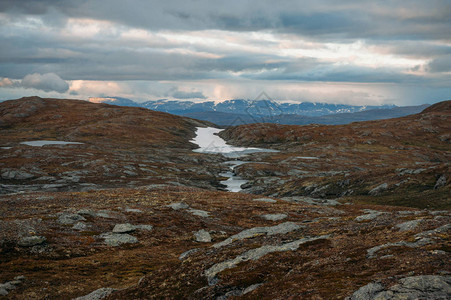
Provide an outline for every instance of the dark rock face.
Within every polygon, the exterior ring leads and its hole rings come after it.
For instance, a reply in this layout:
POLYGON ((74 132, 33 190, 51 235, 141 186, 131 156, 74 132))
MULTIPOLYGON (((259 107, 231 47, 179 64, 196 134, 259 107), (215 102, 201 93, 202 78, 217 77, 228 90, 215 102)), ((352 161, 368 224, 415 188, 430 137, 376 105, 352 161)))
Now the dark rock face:
POLYGON ((443 300, 451 298, 451 276, 425 275, 421 276, 406 277, 398 281, 399 283, 388 288, 379 283, 370 283, 362 287, 346 299, 350 300, 372 300, 379 299, 383 300, 400 299, 413 299, 443 300))

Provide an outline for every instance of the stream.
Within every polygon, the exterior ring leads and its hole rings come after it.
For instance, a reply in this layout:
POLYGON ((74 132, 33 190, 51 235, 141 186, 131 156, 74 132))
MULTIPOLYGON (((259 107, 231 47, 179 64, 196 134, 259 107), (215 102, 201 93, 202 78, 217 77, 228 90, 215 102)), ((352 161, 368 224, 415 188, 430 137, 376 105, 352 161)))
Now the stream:
POLYGON ((199 148, 194 150, 194 152, 215 154, 221 154, 226 157, 232 159, 223 163, 229 167, 229 171, 219 174, 227 179, 220 182, 226 186, 226 190, 232 192, 238 192, 242 190, 240 186, 246 183, 248 181, 235 174, 234 169, 238 166, 248 163, 252 163, 252 161, 243 161, 238 159, 251 153, 262 152, 278 152, 277 150, 246 147, 236 147, 228 144, 220 137, 217 134, 223 130, 211 127, 204 128, 200 127, 197 127, 196 136, 191 142, 199 146, 199 148))

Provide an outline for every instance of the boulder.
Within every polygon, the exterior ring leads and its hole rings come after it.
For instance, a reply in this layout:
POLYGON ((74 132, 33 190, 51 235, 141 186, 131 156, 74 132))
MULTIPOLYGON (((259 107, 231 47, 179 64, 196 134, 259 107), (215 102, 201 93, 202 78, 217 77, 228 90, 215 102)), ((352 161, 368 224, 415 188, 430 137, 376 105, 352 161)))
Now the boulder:
POLYGON ((203 242, 207 243, 211 242, 212 239, 208 231, 202 229, 194 233, 195 239, 198 242, 203 242))
POLYGON ((30 247, 42 244, 46 241, 46 238, 41 236, 31 236, 29 237, 25 237, 20 239, 18 243, 19 246, 26 247, 30 247))

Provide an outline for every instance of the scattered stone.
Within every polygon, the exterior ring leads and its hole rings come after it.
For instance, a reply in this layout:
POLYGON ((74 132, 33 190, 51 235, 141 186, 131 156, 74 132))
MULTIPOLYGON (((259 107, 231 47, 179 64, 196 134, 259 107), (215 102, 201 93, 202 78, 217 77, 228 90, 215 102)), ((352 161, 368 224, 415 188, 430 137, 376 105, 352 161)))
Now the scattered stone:
POLYGON ((384 183, 374 188, 370 191, 369 190, 369 195, 376 196, 374 195, 378 195, 384 191, 388 189, 388 184, 386 183, 384 183))
POLYGON ((334 206, 341 205, 341 203, 336 200, 330 199, 324 199, 308 197, 294 196, 296 197, 285 197, 281 198, 282 200, 290 202, 302 202, 313 205, 328 206, 334 206))
POLYGON ((11 169, 3 169, 1 174, 1 178, 7 180, 23 180, 30 179, 35 177, 35 175, 29 173, 21 170, 11 169))
POLYGON ((242 231, 239 233, 232 236, 221 242, 217 243, 212 246, 215 248, 219 248, 230 244, 237 240, 241 240, 254 237, 261 235, 265 235, 285 234, 296 230, 303 227, 292 222, 286 222, 276 226, 268 227, 256 227, 242 231))
POLYGON ((282 220, 283 219, 287 218, 287 215, 285 214, 264 214, 266 215, 262 215, 261 217, 267 220, 274 221, 282 220))
POLYGON ((384 286, 378 283, 370 283, 366 285, 357 290, 352 296, 347 299, 350 300, 370 300, 375 299, 376 294, 380 293, 384 290, 384 286))
POLYGON ((151 225, 135 225, 135 228, 141 230, 151 231, 153 228, 153 226, 151 225))
POLYGON ((427 238, 421 238, 414 242, 408 242, 402 241, 393 243, 389 243, 373 247, 367 250, 367 258, 372 258, 376 257, 376 252, 377 252, 384 248, 402 246, 413 248, 424 246, 430 244, 434 243, 431 239, 427 238))
POLYGON ((199 251, 201 249, 196 248, 194 249, 192 249, 187 251, 183 253, 179 256, 179 260, 183 260, 187 257, 194 253, 199 251))
POLYGON ((14 277, 14 280, 21 281, 25 280, 27 278, 25 276, 21 275, 14 277))
POLYGON ((254 284, 250 286, 245 289, 244 290, 242 293, 242 295, 244 295, 251 292, 255 290, 262 285, 264 284, 262 283, 258 283, 260 284, 254 284))
POLYGON ((108 210, 101 210, 95 213, 96 218, 97 217, 106 218, 113 218, 113 216, 111 214, 112 212, 108 210))
POLYGON ((309 242, 321 239, 325 239, 329 238, 329 235, 320 236, 311 238, 303 238, 292 242, 279 245, 267 245, 254 249, 248 251, 240 255, 233 259, 221 262, 214 265, 208 269, 204 273, 207 278, 210 285, 214 284, 216 282, 215 278, 217 274, 227 269, 233 268, 239 264, 239 263, 251 260, 257 260, 267 254, 275 252, 294 251, 298 249, 300 245, 309 242))
POLYGON ((422 219, 416 219, 418 220, 413 220, 409 221, 399 224, 395 225, 395 227, 399 229, 401 231, 407 231, 414 230, 422 221, 422 219))
POLYGON ((203 229, 200 230, 194 233, 195 238, 197 242, 203 242, 208 243, 212 240, 210 235, 209 232, 203 229))
POLYGON ((451 229, 451 224, 446 224, 442 226, 435 229, 419 233, 414 236, 417 237, 419 237, 418 238, 431 236, 443 233, 447 233, 446 232, 451 229))
POLYGON ((128 223, 124 223, 126 224, 116 224, 113 229, 112 232, 115 233, 127 233, 132 232, 136 230, 136 228, 135 226, 128 223))
POLYGON ((209 217, 209 212, 201 210, 191 209, 187 210, 192 214, 196 216, 205 217, 209 217))
POLYGON ((166 206, 172 208, 174 210, 188 209, 189 207, 188 205, 182 202, 177 202, 179 203, 172 203, 166 206))
POLYGON ((30 247, 42 244, 46 241, 46 238, 41 236, 31 236, 29 237, 25 237, 20 239, 18 243, 19 246, 26 247, 30 247))
POLYGON ((0 288, 0 296, 7 296, 9 293, 7 290, 1 287, 0 288))
POLYGON ((444 174, 440 176, 436 182, 435 187, 434 185, 434 189, 438 189, 446 185, 447 179, 445 175, 444 174))
POLYGON ((107 297, 112 294, 116 290, 112 288, 101 288, 99 289, 94 291, 87 295, 73 299, 76 300, 98 300, 103 299, 107 297))
POLYGON ((447 211, 431 211, 430 214, 435 216, 446 215, 447 215, 451 212, 447 211))
POLYGON ((142 210, 139 209, 127 208, 125 210, 126 212, 141 213, 142 213, 142 210))
POLYGON ((82 216, 78 214, 74 213, 60 213, 60 214, 57 221, 59 223, 65 225, 73 224, 79 221, 86 221, 86 219, 82 216))
POLYGON ((384 287, 381 283, 370 283, 362 287, 355 292, 350 296, 345 299, 350 300, 393 299, 426 299, 431 300, 448 299, 451 294, 451 276, 425 275, 417 276, 407 277, 399 280, 399 283, 389 288, 384 287))
POLYGON ((367 213, 364 215, 359 216, 355 218, 355 221, 363 221, 372 220, 383 214, 385 214, 385 212, 375 211, 376 210, 364 209, 366 210, 362 210, 367 213))
POLYGON ((264 202, 271 203, 275 203, 278 201, 273 199, 267 198, 259 198, 257 199, 253 199, 253 201, 264 202))
POLYGON ((421 211, 398 211, 398 214, 403 215, 418 215, 422 213, 421 211))
POLYGON ((16 289, 16 287, 13 283, 9 282, 7 282, 3 284, 0 284, 0 289, 5 289, 3 290, 10 291, 16 289))
POLYGON ((72 228, 72 229, 77 230, 84 230, 90 227, 90 226, 82 222, 79 222, 75 224, 72 228))
POLYGON ((138 243, 138 239, 135 237, 125 233, 121 234, 115 233, 107 233, 100 236, 104 238, 105 245, 106 244, 109 246, 113 246, 113 247, 122 245, 123 244, 129 244, 138 243))

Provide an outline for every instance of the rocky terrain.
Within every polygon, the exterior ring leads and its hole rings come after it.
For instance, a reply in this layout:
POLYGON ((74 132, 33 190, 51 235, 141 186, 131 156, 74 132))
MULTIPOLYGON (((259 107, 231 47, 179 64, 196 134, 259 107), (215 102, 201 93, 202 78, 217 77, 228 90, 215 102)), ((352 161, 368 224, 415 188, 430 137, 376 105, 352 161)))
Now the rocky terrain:
POLYGON ((49 191, 84 190, 105 187, 136 186, 153 183, 162 183, 170 181, 181 185, 185 184, 207 188, 214 188, 219 185, 217 176, 219 172, 217 162, 224 161, 222 157, 212 155, 206 156, 191 152, 196 147, 188 141, 195 136, 195 126, 204 126, 209 123, 140 108, 125 108, 104 104, 95 104, 83 101, 75 100, 41 99, 38 96, 0 103, 0 141, 1 169, 0 194, 22 191, 49 191), (35 140, 55 140, 82 143, 67 145, 47 145, 40 147, 32 147, 21 143, 35 140))
POLYGON ((0 103, 0 176, 0 297, 15 299, 185 299, 449 299, 451 292, 450 240, 449 235, 451 217, 450 206, 450 102, 439 103, 420 114, 397 119, 359 123, 342 126, 285 126, 266 124, 247 125, 226 130, 220 134, 236 145, 249 145, 281 150, 276 153, 253 153, 248 159, 255 162, 236 167, 235 171, 249 180, 241 194, 222 191, 219 183, 226 159, 220 155, 193 152, 195 145, 189 142, 195 135, 195 128, 212 124, 139 108, 128 108, 70 100, 44 99, 33 97, 0 103), (36 147, 20 144, 32 140, 52 140, 83 143, 36 147))
POLYGON ((251 180, 244 190, 250 193, 270 195, 276 197, 306 196, 316 198, 334 199, 339 198, 346 202, 400 205, 421 208, 450 208, 450 200, 451 122, 451 100, 433 105, 419 114, 394 119, 352 123, 347 125, 333 126, 320 125, 294 126, 271 124, 253 124, 229 128, 219 134, 234 145, 272 148, 282 151, 274 155, 261 157, 255 155, 249 160, 261 162, 240 166, 235 170, 240 176, 251 180))

